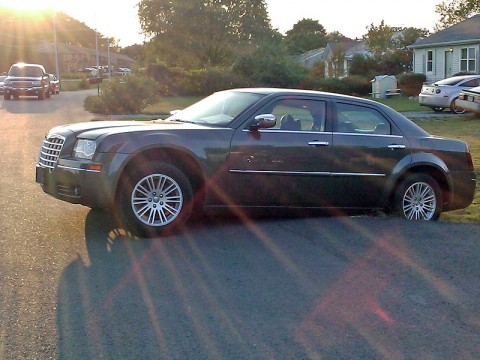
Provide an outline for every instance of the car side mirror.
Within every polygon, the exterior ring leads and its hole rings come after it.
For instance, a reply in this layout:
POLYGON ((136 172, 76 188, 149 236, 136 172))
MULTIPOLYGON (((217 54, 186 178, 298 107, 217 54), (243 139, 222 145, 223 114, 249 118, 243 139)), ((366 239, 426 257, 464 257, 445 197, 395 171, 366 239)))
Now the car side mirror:
POLYGON ((271 114, 262 114, 256 116, 254 121, 250 124, 250 129, 252 130, 256 130, 264 128, 271 128, 275 126, 276 124, 276 119, 275 115, 271 114))

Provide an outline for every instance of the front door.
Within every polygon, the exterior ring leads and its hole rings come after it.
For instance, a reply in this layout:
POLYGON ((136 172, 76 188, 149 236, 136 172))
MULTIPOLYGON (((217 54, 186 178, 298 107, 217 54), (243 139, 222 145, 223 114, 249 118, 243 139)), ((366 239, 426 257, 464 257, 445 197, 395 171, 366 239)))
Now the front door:
POLYGON ((229 174, 229 184, 233 197, 230 202, 237 205, 278 206, 315 206, 330 207, 328 198, 332 190, 331 166, 332 162, 332 134, 326 113, 327 101, 289 98, 274 101, 262 109, 257 115, 267 113, 276 115, 277 125, 270 129, 250 130, 247 126, 237 129, 232 141, 229 174))
POLYGON ((452 76, 453 51, 448 51, 445 51, 445 78, 453 77, 452 76))

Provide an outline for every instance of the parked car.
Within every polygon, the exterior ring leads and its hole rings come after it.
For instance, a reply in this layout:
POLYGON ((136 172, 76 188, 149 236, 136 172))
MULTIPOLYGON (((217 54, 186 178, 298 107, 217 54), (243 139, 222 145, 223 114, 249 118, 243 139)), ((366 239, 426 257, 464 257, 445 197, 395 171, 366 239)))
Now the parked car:
POLYGON ((0 78, 0 95, 3 94, 4 88, 4 81, 6 77, 6 75, 1 75, 0 78))
POLYGON ((38 64, 17 63, 11 66, 7 76, 4 81, 4 100, 10 100, 12 96, 17 99, 21 96, 37 96, 39 100, 43 100, 46 98, 50 98, 50 93, 49 89, 50 83, 48 75, 42 65, 38 64))
POLYGON ((93 122, 59 126, 49 131, 42 145, 36 169, 36 180, 46 193, 65 201, 95 208, 113 209, 125 227, 142 234, 166 234, 186 221, 193 209, 226 208, 272 208, 385 209, 411 220, 436 220, 441 212, 467 207, 473 200, 476 183, 472 158, 466 142, 433 137, 399 113, 384 105, 370 100, 322 92, 274 89, 238 89, 218 92, 164 120, 148 122, 93 122))
POLYGON ((480 86, 471 89, 460 92, 457 102, 456 101, 457 106, 467 111, 472 112, 480 113, 480 86))
POLYGON ((50 87, 49 87, 51 95, 58 94, 59 94, 60 90, 60 82, 58 78, 53 74, 48 74, 50 83, 50 87))
POLYGON ((445 108, 449 108, 453 113, 460 114, 466 111, 456 105, 456 101, 461 91, 473 88, 474 87, 480 86, 480 75, 465 75, 463 76, 457 76, 449 78, 430 84, 424 84, 419 95, 419 101, 420 105, 432 108, 435 112, 442 112, 445 108))

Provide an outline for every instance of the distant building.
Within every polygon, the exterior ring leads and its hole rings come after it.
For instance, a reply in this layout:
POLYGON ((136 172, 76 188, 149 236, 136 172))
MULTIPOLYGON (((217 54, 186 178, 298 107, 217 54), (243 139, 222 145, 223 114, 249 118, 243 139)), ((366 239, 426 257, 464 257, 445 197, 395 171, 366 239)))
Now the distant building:
POLYGON ((422 73, 426 75, 428 82, 432 82, 447 78, 459 72, 472 73, 480 73, 480 13, 470 18, 450 27, 436 33, 426 38, 420 39, 408 47, 414 51, 413 71, 417 73, 422 73))
MULTIPOLYGON (((59 72, 63 73, 70 72, 76 72, 88 67, 95 66, 97 62, 97 56, 96 49, 89 48, 65 44, 58 44, 58 52, 59 72)), ((110 63, 114 68, 123 67, 131 68, 135 60, 126 55, 121 54, 111 51, 99 50, 99 66, 108 65, 108 59, 110 56, 110 63)), ((36 46, 35 49, 39 60, 46 68, 48 72, 55 73, 55 48, 54 43, 46 42, 36 46)))
POLYGON ((315 49, 294 58, 297 62, 306 66, 311 67, 320 62, 323 62, 325 66, 325 78, 342 78, 348 76, 352 59, 355 54, 370 55, 370 53, 364 41, 354 40, 345 40, 339 41, 329 42, 325 48, 315 49))

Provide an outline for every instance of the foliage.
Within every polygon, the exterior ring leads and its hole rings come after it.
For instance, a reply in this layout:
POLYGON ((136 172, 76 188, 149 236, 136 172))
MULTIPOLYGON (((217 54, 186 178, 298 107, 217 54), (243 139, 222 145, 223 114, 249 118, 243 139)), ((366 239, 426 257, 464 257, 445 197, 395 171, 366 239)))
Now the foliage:
POLYGON ((291 30, 287 31, 284 40, 285 46, 289 54, 302 54, 308 51, 326 46, 327 42, 327 36, 325 28, 317 20, 307 19, 304 18, 295 24, 291 30))
POLYGON ((367 77, 371 79, 379 73, 378 63, 373 57, 360 54, 355 54, 352 59, 350 66, 350 75, 357 75, 367 77))
POLYGON ((185 68, 195 68, 208 67, 227 64, 233 53, 245 47, 256 45, 261 39, 272 38, 275 34, 271 27, 264 0, 179 0, 174 2, 170 0, 141 0, 138 5, 138 13, 142 29, 147 36, 151 36, 154 47, 151 54, 159 58, 150 60, 163 61, 170 65, 181 66, 185 68))
POLYGON ((102 85, 102 92, 97 96, 88 97, 85 101, 85 108, 89 111, 101 114, 136 114, 140 113, 142 109, 152 101, 156 84, 154 80, 149 78, 141 77, 131 75, 118 79, 114 79, 102 85))
POLYGON ((477 0, 445 0, 436 6, 436 11, 439 15, 440 19, 435 28, 435 30, 439 31, 462 21, 477 13, 480 13, 480 2, 477 0))
POLYGON ((389 26, 385 24, 383 19, 380 24, 376 27, 373 23, 367 27, 367 32, 364 36, 364 40, 368 45, 368 46, 373 53, 376 58, 378 58, 386 51, 390 49, 394 46, 392 40, 394 34, 396 30, 394 27, 389 26))
POLYGON ((240 56, 234 64, 232 68, 233 72, 249 80, 256 85, 266 85, 266 86, 294 88, 298 87, 301 81, 307 75, 307 70, 299 64, 289 59, 279 50, 272 46, 259 47, 254 53, 240 56))
POLYGON ((207 95, 217 91, 232 88, 243 87, 247 87, 253 84, 244 78, 234 73, 229 69, 220 67, 207 69, 186 70, 181 68, 170 68, 164 64, 153 64, 148 67, 147 72, 149 77, 157 80, 157 93, 165 96, 176 95, 190 95, 194 96, 207 95))
POLYGON ((402 90, 403 95, 408 96, 418 96, 421 90, 423 84, 426 80, 426 75, 418 73, 407 73, 400 75, 397 79, 399 88, 402 90))
POLYGON ((321 91, 343 94, 349 95, 362 96, 368 95, 371 91, 371 83, 369 78, 362 76, 351 76, 340 79, 338 78, 320 78, 312 76, 308 76, 302 81, 301 86, 303 89, 307 89, 321 91))

